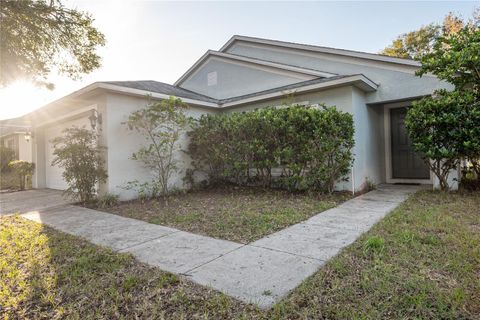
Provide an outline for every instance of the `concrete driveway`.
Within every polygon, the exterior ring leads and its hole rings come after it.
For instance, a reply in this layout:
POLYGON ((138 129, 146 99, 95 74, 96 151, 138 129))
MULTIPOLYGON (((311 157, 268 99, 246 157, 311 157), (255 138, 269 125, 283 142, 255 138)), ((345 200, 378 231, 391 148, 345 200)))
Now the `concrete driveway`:
POLYGON ((33 189, 35 190, 20 191, 16 192, 0 193, 0 216, 5 215, 19 213, 25 213, 35 211, 44 210, 69 204, 72 201, 62 196, 63 191, 48 189, 33 189))

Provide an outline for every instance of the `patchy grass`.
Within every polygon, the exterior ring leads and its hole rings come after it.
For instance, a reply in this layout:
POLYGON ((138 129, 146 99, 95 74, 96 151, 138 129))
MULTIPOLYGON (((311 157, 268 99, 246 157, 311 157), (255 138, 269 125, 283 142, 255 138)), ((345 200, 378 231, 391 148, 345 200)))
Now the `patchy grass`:
POLYGON ((350 193, 344 192, 338 192, 331 195, 307 194, 292 194, 284 191, 252 188, 242 188, 227 187, 197 191, 171 196, 166 204, 163 200, 136 201, 126 202, 104 209, 112 213, 157 224, 165 225, 199 234, 243 243, 247 243, 261 238, 269 234, 306 219, 320 212, 333 207, 351 197, 350 193))
POLYGON ((121 254, 90 244, 83 240, 17 217, 0 218, 0 317, 7 319, 159 319, 167 318, 184 319, 230 319, 249 312, 253 318, 257 312, 254 307, 242 304, 223 295, 192 283, 176 276, 138 262, 128 254, 121 254))
POLYGON ((415 195, 333 259, 323 268, 299 287, 284 301, 275 307, 279 316, 309 319, 480 319, 480 192, 460 194, 447 194, 439 192, 422 192, 415 195))
POLYGON ((0 315, 4 314, 12 318, 54 318, 117 319, 122 318, 217 319, 479 319, 480 311, 480 193, 450 194, 431 192, 421 192, 410 199, 322 268, 271 310, 262 311, 164 272, 137 262, 129 255, 116 253, 34 223, 13 217, 0 219, 0 307, 0 315))

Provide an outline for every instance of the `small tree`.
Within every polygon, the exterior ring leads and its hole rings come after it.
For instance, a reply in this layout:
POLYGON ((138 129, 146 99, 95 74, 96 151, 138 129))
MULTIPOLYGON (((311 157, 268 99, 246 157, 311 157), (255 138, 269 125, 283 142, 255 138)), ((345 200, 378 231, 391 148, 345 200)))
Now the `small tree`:
POLYGON ((28 176, 32 176, 34 172, 34 164, 23 160, 13 160, 15 161, 11 161, 8 165, 9 167, 18 178, 20 190, 25 190, 26 179, 28 176))
POLYGON ((474 98, 472 94, 457 92, 458 91, 448 92, 443 90, 438 92, 436 98, 428 97, 413 103, 406 116, 405 123, 415 149, 425 155, 426 162, 439 180, 441 190, 448 190, 449 186, 447 180, 449 171, 457 167, 461 159, 465 157, 474 157, 480 155, 480 105, 473 102, 474 98))
POLYGON ((410 136, 416 149, 433 161, 427 162, 439 179, 441 190, 449 189, 446 179, 450 170, 458 165, 462 158, 470 160, 476 173, 480 172, 479 164, 480 152, 480 60, 478 55, 480 51, 480 29, 477 23, 464 26, 454 34, 438 38, 431 52, 421 57, 422 66, 416 74, 421 76, 427 73, 432 73, 441 79, 451 83, 456 87, 452 92, 441 90, 436 92, 435 97, 427 97, 417 102, 409 109, 406 119, 406 125, 410 136))
POLYGON ((51 165, 57 165, 65 170, 62 175, 68 185, 66 193, 84 204, 88 203, 94 200, 96 196, 96 189, 97 183, 106 181, 107 173, 104 167, 104 162, 102 155, 104 148, 98 145, 98 136, 95 131, 82 128, 73 127, 63 130, 63 136, 54 138, 52 142, 54 145, 54 158, 51 165))
POLYGON ((189 119, 185 113, 187 106, 180 98, 171 97, 168 99, 150 103, 143 109, 135 111, 130 115, 126 124, 129 130, 136 131, 146 138, 147 143, 132 155, 132 159, 140 161, 148 169, 153 173, 152 190, 158 190, 163 197, 169 194, 169 181, 173 174, 179 171, 177 164, 178 161, 175 156, 176 152, 180 150, 179 139, 189 124, 189 119))

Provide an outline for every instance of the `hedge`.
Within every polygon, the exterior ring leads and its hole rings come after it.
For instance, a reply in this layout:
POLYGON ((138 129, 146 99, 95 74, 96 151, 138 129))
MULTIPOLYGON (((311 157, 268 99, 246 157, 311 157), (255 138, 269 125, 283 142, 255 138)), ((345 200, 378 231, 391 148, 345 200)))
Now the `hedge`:
POLYGON ((353 119, 351 114, 339 111, 334 107, 290 106, 283 108, 264 108, 249 112, 212 115, 205 115, 200 118, 189 133, 190 138, 189 153, 192 158, 192 163, 196 171, 202 171, 208 174, 210 183, 219 183, 232 182, 239 185, 259 185, 267 187, 277 187, 289 190, 315 190, 325 192, 332 192, 336 182, 347 175, 353 162, 352 149, 354 145, 354 134, 353 119))

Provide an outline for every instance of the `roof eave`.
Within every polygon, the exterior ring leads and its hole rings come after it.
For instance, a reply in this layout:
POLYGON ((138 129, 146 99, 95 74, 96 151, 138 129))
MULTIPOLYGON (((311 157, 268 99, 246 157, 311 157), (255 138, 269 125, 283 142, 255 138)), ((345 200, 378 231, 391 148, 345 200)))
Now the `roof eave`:
MULTIPOLYGON (((171 95, 160 93, 147 91, 147 90, 138 89, 103 83, 99 83, 99 88, 108 91, 130 95, 135 96, 139 96, 144 97, 148 95, 149 96, 155 99, 168 99, 171 95)), ((178 96, 182 101, 188 104, 198 106, 213 108, 218 108, 218 104, 215 102, 210 102, 178 96)))
POLYGON ((227 108, 250 103, 268 100, 276 98, 293 93, 308 93, 308 92, 325 90, 343 86, 352 85, 360 89, 365 92, 373 92, 378 89, 378 85, 363 75, 355 75, 343 78, 314 84, 307 85, 300 87, 284 90, 280 90, 273 92, 229 102, 221 103, 220 108, 227 108))
POLYGON ((209 56, 212 51, 213 50, 209 50, 203 54, 184 74, 172 85, 177 86, 179 86, 190 74, 192 72, 209 56))

